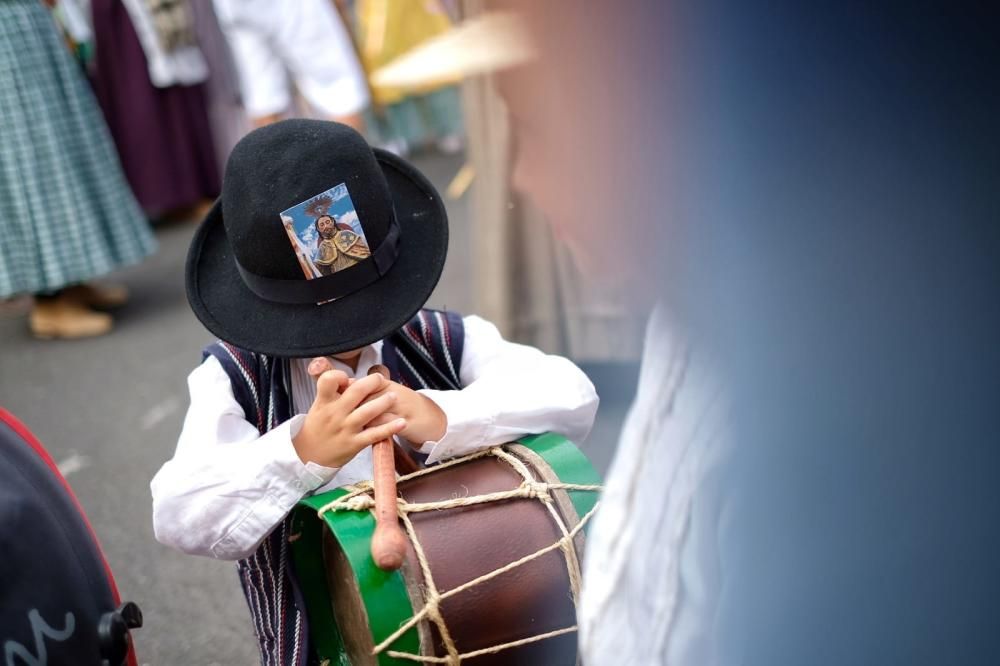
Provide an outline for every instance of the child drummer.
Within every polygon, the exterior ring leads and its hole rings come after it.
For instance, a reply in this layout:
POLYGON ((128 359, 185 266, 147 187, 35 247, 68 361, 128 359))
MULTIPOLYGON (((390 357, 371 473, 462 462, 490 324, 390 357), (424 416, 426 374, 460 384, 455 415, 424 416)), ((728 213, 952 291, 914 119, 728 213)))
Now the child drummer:
POLYGON ((253 619, 263 664, 293 664, 308 652, 306 625, 288 565, 288 513, 303 496, 372 478, 371 444, 393 435, 427 456, 428 465, 524 436, 551 430, 578 442, 589 433, 598 403, 591 381, 568 360, 504 340, 493 325, 480 318, 422 309, 441 275, 448 245, 447 218, 439 195, 418 170, 389 153, 371 149, 359 134, 342 124, 291 119, 254 131, 238 144, 229 159, 221 197, 194 236, 186 265, 187 296, 196 315, 221 340, 205 349, 203 363, 188 376, 191 404, 173 457, 152 480, 154 530, 158 541, 188 553, 236 561, 253 619), (334 219, 338 234, 330 240, 349 258, 327 275, 316 269, 318 218, 334 219), (367 372, 376 364, 389 366, 392 380, 367 372), (361 244, 371 253, 349 253, 361 244))

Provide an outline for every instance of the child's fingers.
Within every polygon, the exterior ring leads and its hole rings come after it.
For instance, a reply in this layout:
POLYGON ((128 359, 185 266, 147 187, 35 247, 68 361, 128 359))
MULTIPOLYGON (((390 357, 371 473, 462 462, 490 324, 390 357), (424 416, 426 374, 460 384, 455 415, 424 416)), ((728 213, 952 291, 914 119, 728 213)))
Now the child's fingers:
POLYGON ((390 393, 396 394, 398 399, 400 391, 396 390, 398 386, 389 381, 386 381, 381 388, 370 392, 362 399, 361 404, 362 405, 369 403, 390 393))
POLYGON ((365 429, 359 433, 356 440, 359 444, 370 445, 392 437, 405 429, 407 424, 405 419, 401 418, 397 418, 385 424, 365 429))
POLYGON ((370 401, 382 396, 390 392, 396 393, 399 399, 403 399, 404 394, 410 392, 410 389, 393 381, 387 379, 381 389, 380 389, 369 394, 363 401, 364 402, 370 401))
POLYGON ((345 417, 352 412, 366 399, 372 394, 380 391, 387 385, 388 381, 379 374, 373 374, 357 380, 348 386, 343 392, 338 404, 345 417))
POLYGON ((328 370, 320 375, 317 381, 317 400, 329 401, 338 399, 342 391, 347 385, 348 377, 345 372, 338 370, 328 370))
POLYGON ((392 411, 385 411, 366 424, 366 427, 370 427, 383 425, 399 418, 406 418, 392 411))
POLYGON ((346 419, 349 425, 360 430, 392 407, 396 400, 396 395, 392 393, 386 393, 361 405, 350 414, 350 416, 346 419))
POLYGON ((325 357, 317 357, 312 359, 308 366, 307 371, 310 376, 314 379, 318 379, 323 373, 334 369, 331 361, 325 357))

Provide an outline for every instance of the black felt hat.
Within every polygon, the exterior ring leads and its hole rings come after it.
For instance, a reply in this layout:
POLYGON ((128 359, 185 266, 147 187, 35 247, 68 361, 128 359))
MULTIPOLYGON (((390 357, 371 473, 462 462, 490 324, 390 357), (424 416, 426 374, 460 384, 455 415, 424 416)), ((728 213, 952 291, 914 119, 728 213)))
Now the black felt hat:
POLYGON ((279 122, 251 132, 236 145, 227 163, 221 195, 194 236, 187 258, 186 281, 188 300, 200 321, 220 339, 252 351, 286 358, 328 355, 360 348, 388 336, 404 325, 425 303, 439 279, 446 258, 448 234, 446 213, 440 197, 426 178, 404 160, 368 145, 354 129, 332 122, 298 119, 279 122), (336 242, 320 250, 320 218, 328 215, 335 220, 336 242))

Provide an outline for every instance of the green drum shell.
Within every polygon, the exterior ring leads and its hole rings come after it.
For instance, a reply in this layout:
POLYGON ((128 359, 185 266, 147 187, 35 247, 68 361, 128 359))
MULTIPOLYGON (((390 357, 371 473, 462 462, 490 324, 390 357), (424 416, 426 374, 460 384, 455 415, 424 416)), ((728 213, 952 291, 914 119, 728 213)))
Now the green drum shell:
MULTIPOLYGON (((346 489, 336 489, 326 493, 304 498, 292 514, 292 550, 296 573, 307 609, 311 643, 321 662, 346 665, 350 662, 332 610, 327 579, 327 567, 322 556, 325 533, 330 533, 340 546, 353 573, 367 617, 374 644, 380 644, 415 614, 406 581, 400 571, 384 572, 375 565, 370 554, 371 537, 375 528, 375 519, 369 511, 328 511, 320 519, 318 512, 320 508, 348 494, 346 489)), ((567 439, 552 433, 523 438, 518 443, 541 458, 561 484, 598 485, 600 477, 583 453, 567 439)), ((569 527, 592 509, 598 500, 597 493, 587 490, 569 490, 564 492, 577 516, 566 518, 569 527)), ((414 626, 397 639, 390 648, 395 651, 417 654, 421 653, 420 634, 414 626)), ((412 666, 415 662, 389 656, 383 652, 378 659, 378 665, 412 666)))

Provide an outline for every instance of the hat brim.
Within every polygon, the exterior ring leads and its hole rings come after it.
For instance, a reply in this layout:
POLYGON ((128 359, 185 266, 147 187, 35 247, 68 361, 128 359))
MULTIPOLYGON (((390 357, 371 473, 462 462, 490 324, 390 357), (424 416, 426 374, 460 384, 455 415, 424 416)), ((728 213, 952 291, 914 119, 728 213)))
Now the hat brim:
POLYGON ((440 197, 424 176, 411 166, 391 153, 376 149, 374 153, 387 180, 400 230, 399 252, 396 261, 384 276, 361 290, 325 304, 292 305, 265 300, 249 289, 239 274, 223 221, 221 201, 217 201, 193 237, 186 262, 186 284, 188 300, 195 314, 207 329, 222 340, 251 351, 278 357, 300 357, 323 356, 359 349, 384 338, 398 330, 423 307, 439 280, 447 256, 448 230, 446 213, 440 197))

